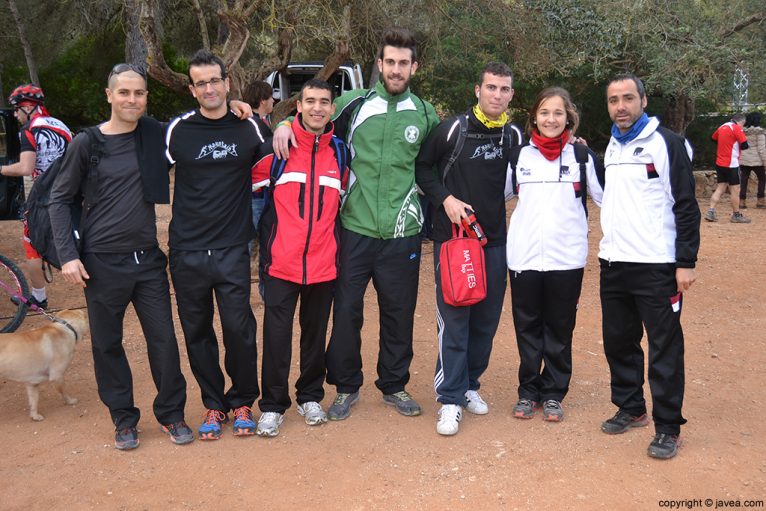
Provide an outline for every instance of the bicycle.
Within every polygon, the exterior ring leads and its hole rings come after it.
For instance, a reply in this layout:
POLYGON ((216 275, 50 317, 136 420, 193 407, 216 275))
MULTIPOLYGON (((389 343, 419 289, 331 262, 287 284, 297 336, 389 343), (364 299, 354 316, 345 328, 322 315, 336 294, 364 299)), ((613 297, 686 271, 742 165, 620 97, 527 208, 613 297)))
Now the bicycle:
POLYGON ((25 297, 29 296, 29 288, 25 277, 22 271, 8 258, 0 254, 0 333, 7 333, 15 331, 23 322, 26 316, 28 309, 41 310, 35 304, 29 304, 25 297))

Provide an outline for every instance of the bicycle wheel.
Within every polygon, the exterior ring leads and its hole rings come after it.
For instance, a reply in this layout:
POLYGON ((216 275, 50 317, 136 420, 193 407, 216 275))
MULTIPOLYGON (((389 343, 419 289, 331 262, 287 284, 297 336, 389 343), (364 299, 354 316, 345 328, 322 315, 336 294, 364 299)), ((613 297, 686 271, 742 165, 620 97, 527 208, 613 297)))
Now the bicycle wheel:
POLYGON ((20 300, 11 300, 15 297, 24 297, 29 296, 29 291, 27 282, 21 270, 10 260, 4 256, 0 255, 0 333, 6 333, 15 331, 22 323, 26 315, 28 307, 24 301, 20 300))

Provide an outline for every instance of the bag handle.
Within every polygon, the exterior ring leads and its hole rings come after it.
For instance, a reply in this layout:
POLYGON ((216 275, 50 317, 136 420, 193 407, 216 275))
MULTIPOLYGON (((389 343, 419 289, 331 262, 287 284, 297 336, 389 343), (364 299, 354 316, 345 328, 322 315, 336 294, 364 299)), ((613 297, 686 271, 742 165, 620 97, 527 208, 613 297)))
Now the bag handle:
POLYGON ((462 225, 462 223, 459 225, 452 223, 452 226, 453 238, 460 238, 467 237, 464 229, 462 225))

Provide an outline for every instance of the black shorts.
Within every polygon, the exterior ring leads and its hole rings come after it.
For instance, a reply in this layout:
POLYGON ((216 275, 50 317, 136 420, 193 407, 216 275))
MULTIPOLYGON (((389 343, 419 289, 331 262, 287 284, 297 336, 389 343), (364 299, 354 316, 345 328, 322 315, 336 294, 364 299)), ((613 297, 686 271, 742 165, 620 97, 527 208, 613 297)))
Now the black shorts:
POLYGON ((740 185, 739 167, 732 168, 728 167, 724 167, 716 165, 717 183, 726 183, 730 185, 740 185))

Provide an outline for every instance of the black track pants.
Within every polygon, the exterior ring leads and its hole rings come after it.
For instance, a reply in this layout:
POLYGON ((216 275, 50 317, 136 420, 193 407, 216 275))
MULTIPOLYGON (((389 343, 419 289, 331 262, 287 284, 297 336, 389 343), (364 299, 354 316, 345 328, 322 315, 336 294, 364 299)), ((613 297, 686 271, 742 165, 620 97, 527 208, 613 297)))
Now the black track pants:
POLYGON ((170 268, 178 307, 179 317, 184 333, 191 369, 200 387, 203 403, 206 408, 225 412, 243 406, 252 406, 259 393, 257 370, 256 321, 250 305, 250 260, 246 243, 221 249, 194 251, 170 250, 170 268), (225 380, 220 367, 218 342, 213 326, 213 299, 214 295, 220 317, 225 351, 224 366, 232 384, 229 390, 224 393, 225 380))
POLYGON ((288 380, 291 364, 293 321, 298 298, 301 300, 299 316, 300 330, 300 375, 296 383, 296 400, 299 405, 310 401, 321 402, 324 397, 325 359, 326 337, 335 281, 303 285, 264 275, 265 295, 262 377, 262 397, 259 402, 259 407, 262 412, 273 412, 284 413, 291 405, 288 386, 288 380))
POLYGON ((132 373, 122 344, 124 315, 129 303, 133 304, 145 337, 151 373, 157 392, 153 405, 154 416, 162 425, 183 420, 186 397, 186 382, 180 368, 179 352, 173 324, 166 268, 168 259, 161 250, 156 248, 124 254, 84 254, 83 263, 90 277, 84 292, 88 308, 94 366, 99 397, 109 409, 112 420, 117 429, 136 426, 140 417, 140 410, 134 406, 132 373))
POLYGON ((376 386, 385 394, 390 394, 403 390, 410 378, 409 369, 413 354, 413 320, 417 298, 421 248, 420 235, 386 240, 367 237, 342 228, 340 252, 340 273, 337 280, 333 310, 333 329, 327 352, 327 382, 336 386, 338 392, 348 393, 357 391, 363 383, 361 351, 361 330, 363 322, 364 296, 368 284, 371 278, 376 289, 380 314, 379 348, 376 386))
POLYGON ((646 405, 643 395, 644 371, 644 353, 640 343, 644 327, 647 333, 649 366, 648 375, 653 404, 652 413, 657 433, 679 434, 681 425, 686 422, 681 413, 684 391, 684 339, 680 320, 682 299, 678 296, 674 264, 609 263, 601 259, 600 286, 604 348, 611 375, 612 402, 621 409, 633 415, 645 413, 646 405))
POLYGON ((572 373, 572 339, 584 270, 580 269, 541 272, 537 271, 510 272, 513 318, 520 359, 518 398, 540 402, 551 399, 562 401, 567 394, 572 373))

